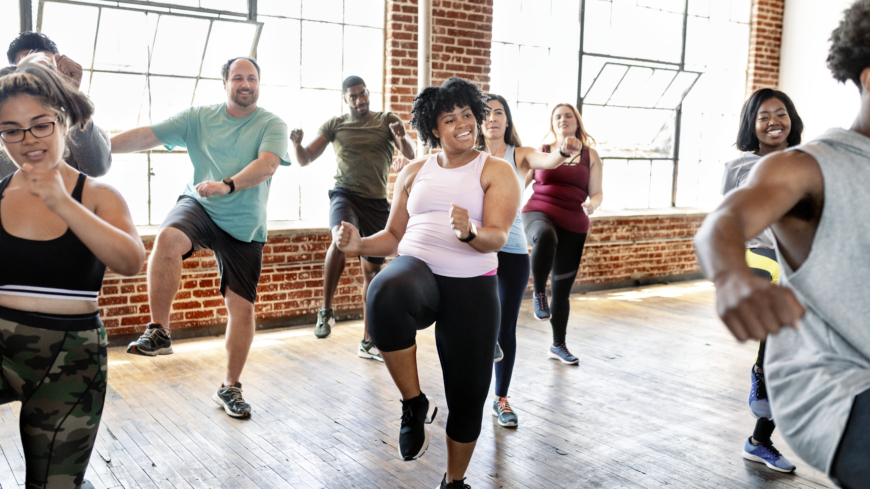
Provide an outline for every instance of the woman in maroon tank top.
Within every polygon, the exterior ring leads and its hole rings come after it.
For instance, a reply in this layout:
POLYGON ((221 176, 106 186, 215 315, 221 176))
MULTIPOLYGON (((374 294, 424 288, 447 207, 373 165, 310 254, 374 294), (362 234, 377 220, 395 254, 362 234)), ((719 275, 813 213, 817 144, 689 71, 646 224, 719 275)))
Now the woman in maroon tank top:
POLYGON ((569 308, 569 295, 579 268, 586 236, 590 226, 589 216, 600 206, 603 198, 602 187, 602 163, 596 151, 588 146, 593 140, 586 132, 578 111, 570 103, 557 104, 551 115, 550 134, 555 142, 542 146, 542 152, 559 151, 567 137, 576 137, 584 145, 581 153, 569 162, 551 170, 534 170, 534 193, 522 210, 522 219, 527 239, 532 245, 531 264, 534 286, 534 305, 536 319, 550 320, 553 331, 553 342, 549 350, 549 356, 566 364, 578 364, 578 358, 570 353, 565 342, 569 308), (547 304, 546 283, 551 274, 552 307, 547 304))

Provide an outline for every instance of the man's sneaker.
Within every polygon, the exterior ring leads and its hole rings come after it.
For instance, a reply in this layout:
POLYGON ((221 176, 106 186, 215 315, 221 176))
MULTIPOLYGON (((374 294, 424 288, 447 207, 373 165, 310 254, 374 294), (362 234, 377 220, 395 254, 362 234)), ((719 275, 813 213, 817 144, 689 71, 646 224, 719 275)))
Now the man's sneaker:
POLYGON ((159 324, 149 323, 145 332, 136 341, 129 343, 126 353, 150 356, 173 354, 171 342, 171 338, 169 330, 164 328, 159 324))
POLYGON ((498 424, 503 427, 514 427, 518 426, 518 415, 512 411, 508 401, 508 397, 501 397, 493 402, 493 416, 497 417, 498 424))
POLYGON ((358 356, 362 358, 369 359, 373 359, 382 362, 384 361, 379 351, 372 341, 367 342, 363 340, 359 342, 358 352, 358 356))
POLYGON ((762 442, 757 445, 752 443, 750 437, 745 442, 742 454, 744 459, 765 464, 771 469, 781 472, 789 473, 794 471, 796 467, 787 459, 773 446, 772 442, 762 442))
POLYGON ((533 298, 535 319, 543 321, 544 320, 549 320, 551 316, 550 311, 545 291, 540 293, 535 293, 533 298))
POLYGON ((472 489, 471 486, 465 483, 465 478, 459 480, 455 480, 448 484, 446 481, 446 473, 442 479, 442 480, 440 485, 434 489, 472 489))
POLYGON ((554 345, 549 348, 549 356, 553 359, 558 360, 565 364, 573 365, 579 363, 579 359, 571 353, 567 348, 566 342, 561 345, 557 346, 554 345))
POLYGON ((238 418, 246 418, 250 416, 251 412, 251 406, 243 400, 242 389, 242 383, 236 382, 233 386, 227 387, 222 384, 221 388, 217 390, 213 396, 213 400, 224 409, 226 413, 230 416, 238 418))
POLYGON ((402 412, 398 448, 400 457, 406 461, 415 460, 424 454, 429 444, 429 434, 423 423, 431 424, 437 412, 437 408, 434 402, 430 402, 422 392, 419 396, 410 400, 402 400, 402 412))
POLYGON ((314 334, 316 338, 323 339, 328 338, 331 334, 332 327, 335 325, 335 317, 332 309, 321 309, 318 313, 316 327, 315 325, 314 334))
POLYGON ((497 363, 503 360, 504 356, 504 353, 497 341, 496 342, 494 354, 493 363, 497 363))
POLYGON ((757 371, 754 366, 751 371, 751 389, 749 399, 749 405, 751 413, 757 418, 763 418, 772 419, 772 414, 768 397, 766 391, 766 387, 763 372, 757 371))

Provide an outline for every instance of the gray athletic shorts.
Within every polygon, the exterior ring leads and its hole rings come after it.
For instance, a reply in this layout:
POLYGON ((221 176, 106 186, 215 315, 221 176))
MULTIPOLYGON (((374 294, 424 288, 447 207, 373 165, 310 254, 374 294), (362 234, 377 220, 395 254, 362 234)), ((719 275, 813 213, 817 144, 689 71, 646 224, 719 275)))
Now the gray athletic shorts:
POLYGON ((256 241, 244 242, 236 239, 217 226, 200 203, 190 196, 182 195, 162 223, 160 229, 170 227, 180 230, 191 240, 193 248, 182 256, 183 260, 191 256, 195 250, 209 249, 214 252, 220 275, 220 292, 225 297, 227 287, 251 303, 255 303, 262 264, 263 247, 265 243, 256 241))

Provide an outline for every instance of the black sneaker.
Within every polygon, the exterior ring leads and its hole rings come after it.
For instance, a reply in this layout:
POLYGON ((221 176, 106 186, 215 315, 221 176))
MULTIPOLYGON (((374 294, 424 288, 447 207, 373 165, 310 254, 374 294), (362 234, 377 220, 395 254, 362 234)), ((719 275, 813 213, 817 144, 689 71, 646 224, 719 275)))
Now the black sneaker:
POLYGON ((246 418, 250 416, 251 412, 251 408, 249 404, 244 401, 242 394, 242 383, 236 382, 233 386, 227 387, 222 384, 221 388, 213 395, 213 400, 224 409, 226 413, 230 416, 238 418, 246 418))
POLYGON ((534 310, 535 318, 542 321, 549 320, 551 316, 545 291, 540 293, 534 293, 534 297, 533 301, 534 305, 534 310))
POLYGON ((155 323, 149 323, 145 332, 136 341, 129 343, 126 353, 150 356, 173 354, 170 331, 155 323))
POLYGON ((429 444, 429 434, 423 423, 431 424, 437 412, 437 408, 434 402, 430 402, 422 392, 419 396, 408 401, 402 400, 402 414, 398 448, 400 457, 405 461, 415 460, 424 454, 429 444))
POLYGON ((465 483, 465 478, 459 480, 455 480, 448 484, 446 481, 446 473, 442 479, 441 484, 434 489, 472 489, 471 486, 465 483))

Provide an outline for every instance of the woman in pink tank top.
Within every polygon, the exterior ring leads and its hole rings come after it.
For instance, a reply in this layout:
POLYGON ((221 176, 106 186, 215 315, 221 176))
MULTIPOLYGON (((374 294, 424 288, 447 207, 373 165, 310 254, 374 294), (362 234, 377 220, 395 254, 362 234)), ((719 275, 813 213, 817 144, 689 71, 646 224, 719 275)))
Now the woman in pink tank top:
POLYGON ((602 163, 596 151, 589 147, 592 139, 585 130, 578 112, 572 105, 563 103, 555 106, 551 115, 550 133, 556 142, 542 146, 544 152, 560 152, 566 138, 575 137, 583 144, 582 152, 569 162, 550 170, 534 170, 534 193, 522 210, 522 220, 528 241, 532 244, 531 267, 533 277, 535 317, 540 320, 550 320, 554 338, 547 355, 566 364, 576 365, 580 360, 569 352, 566 343, 566 334, 569 311, 569 295, 580 265, 585 239, 590 226, 589 216, 600 206, 603 199, 602 184, 602 163), (547 304, 546 289, 548 277, 551 281, 552 306, 547 304))
POLYGON ((521 188, 511 164, 475 149, 479 128, 489 108, 478 86, 455 76, 441 87, 428 87, 414 99, 412 125, 425 144, 442 152, 410 162, 398 175, 387 229, 370 237, 361 239, 355 227, 345 222, 335 236, 338 248, 344 252, 372 256, 387 256, 400 252, 371 283, 366 298, 368 329, 402 396, 402 420, 398 443, 400 456, 406 461, 420 457, 429 445, 429 436, 424 424, 431 423, 437 411, 434 402, 421 392, 417 372, 415 332, 437 322, 435 335, 444 378, 445 394, 449 413, 446 425, 448 462, 440 488, 465 488, 464 477, 481 429, 483 410, 492 376, 492 361, 499 324, 500 310, 496 272, 498 262, 496 254, 505 244, 520 204, 521 188))

